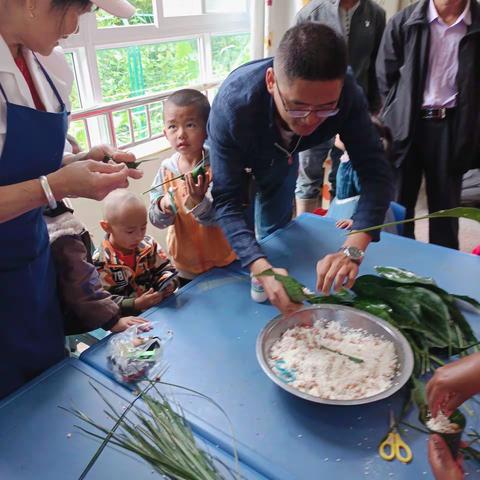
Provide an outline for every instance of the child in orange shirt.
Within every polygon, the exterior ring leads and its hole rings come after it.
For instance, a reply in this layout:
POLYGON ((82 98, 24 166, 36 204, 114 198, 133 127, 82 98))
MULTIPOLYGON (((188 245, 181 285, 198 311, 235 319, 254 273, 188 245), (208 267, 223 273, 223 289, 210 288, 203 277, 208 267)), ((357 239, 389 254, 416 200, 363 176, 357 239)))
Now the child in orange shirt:
POLYGON ((204 145, 207 135, 206 128, 210 107, 208 100, 202 93, 191 89, 184 89, 174 93, 164 103, 164 133, 175 153, 169 158, 163 161, 152 186, 159 186, 152 191, 149 215, 151 223, 159 228, 168 228, 167 240, 168 250, 179 273, 181 283, 186 283, 196 276, 212 268, 226 266, 237 258, 220 228, 215 224, 215 213, 210 192, 211 186, 211 176, 208 155, 204 145), (202 162, 205 168, 205 174, 200 176, 195 180, 190 172, 202 162), (183 178, 174 179, 182 174, 183 178), (162 186, 165 181, 170 181, 162 186))

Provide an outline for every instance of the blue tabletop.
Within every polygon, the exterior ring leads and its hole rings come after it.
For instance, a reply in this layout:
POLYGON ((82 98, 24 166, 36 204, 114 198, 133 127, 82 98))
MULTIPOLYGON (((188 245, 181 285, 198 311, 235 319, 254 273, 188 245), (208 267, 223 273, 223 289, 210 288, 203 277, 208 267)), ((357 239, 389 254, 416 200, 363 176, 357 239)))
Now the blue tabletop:
MULTIPOLYGON (((250 284, 248 276, 232 271, 214 270, 192 282, 173 298, 148 312, 148 318, 172 329, 175 337, 166 351, 166 359, 170 366, 166 379, 193 388, 210 396, 226 410, 233 424, 241 458, 244 463, 269 478, 286 480, 319 478, 334 479, 354 478, 383 479, 432 478, 426 456, 426 437, 413 431, 401 433, 414 452, 414 462, 406 466, 397 462, 388 463, 378 458, 377 445, 388 428, 388 412, 391 404, 398 411, 405 395, 404 390, 387 400, 359 407, 338 407, 319 405, 298 399, 277 387, 262 372, 255 358, 255 342, 259 331, 277 312, 272 306, 253 303, 249 296, 250 284)), ((473 256, 385 234, 380 243, 370 247, 360 273, 371 273, 374 265, 394 265, 412 269, 418 273, 432 276, 447 290, 479 297, 475 273, 479 271, 480 260, 473 256)), ((314 260, 340 247, 344 233, 337 230, 331 221, 306 214, 264 241, 263 246, 274 265, 288 268, 293 275, 312 288, 315 282, 314 260)), ((185 398, 181 402, 189 418, 203 436, 227 449, 231 441, 227 424, 218 410, 195 398, 185 398)), ((110 376, 106 361, 105 342, 101 342, 84 353, 81 359, 110 376)), ((478 334, 480 329, 473 315, 468 317, 478 334)), ((478 427, 476 417, 468 420, 472 426, 478 427)), ((475 466, 467 465, 467 470, 475 471, 475 466)), ((408 420, 415 421, 413 411, 408 420)))
MULTIPOLYGON (((69 408, 73 406, 105 425, 112 425, 103 412, 105 404, 90 384, 95 385, 118 409, 124 408, 132 398, 126 390, 82 362, 70 359, 52 368, 0 403, 0 479, 5 480, 60 480, 77 479, 99 446, 97 441, 80 432, 74 425, 86 426, 71 414, 60 409, 59 405, 69 408)), ((159 478, 158 474, 149 466, 132 455, 113 448, 107 447, 87 476, 87 480, 128 479, 143 480, 159 478)), ((232 458, 220 449, 206 441, 197 437, 197 442, 230 467, 234 467, 232 458)), ((265 479, 242 464, 240 470, 245 479, 265 479)))

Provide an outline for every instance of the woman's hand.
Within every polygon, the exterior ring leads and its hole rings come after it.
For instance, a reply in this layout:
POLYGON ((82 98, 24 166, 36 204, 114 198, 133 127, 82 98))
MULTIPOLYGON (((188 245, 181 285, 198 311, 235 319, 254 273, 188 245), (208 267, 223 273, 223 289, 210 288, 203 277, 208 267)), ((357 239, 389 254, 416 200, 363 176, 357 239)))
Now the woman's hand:
POLYGON ((448 446, 443 438, 439 434, 430 435, 428 447, 428 457, 432 471, 436 480, 464 480, 464 475, 461 463, 461 459, 454 459, 448 446))
POLYGON ((57 200, 67 197, 82 197, 97 200, 103 200, 108 193, 118 188, 124 188, 128 187, 128 178, 138 179, 143 176, 143 172, 134 169, 130 169, 124 164, 107 164, 91 160, 87 160, 80 162, 75 162, 58 170, 47 176, 51 188, 54 195, 57 200))
POLYGON ((105 157, 110 157, 114 162, 119 163, 124 163, 135 162, 136 158, 132 153, 116 149, 109 145, 99 145, 93 147, 86 153, 84 158, 102 162, 104 161, 105 157))
POLYGON ((132 326, 137 325, 142 325, 142 331, 148 331, 152 329, 150 322, 142 317, 129 316, 127 317, 121 317, 118 322, 109 330, 114 333, 119 333, 124 331, 132 326))
POLYGON ((480 392, 480 352, 468 356, 439 368, 436 370, 434 375, 427 385, 426 390, 429 408, 433 418, 437 415, 440 410, 448 417, 467 399, 480 392))

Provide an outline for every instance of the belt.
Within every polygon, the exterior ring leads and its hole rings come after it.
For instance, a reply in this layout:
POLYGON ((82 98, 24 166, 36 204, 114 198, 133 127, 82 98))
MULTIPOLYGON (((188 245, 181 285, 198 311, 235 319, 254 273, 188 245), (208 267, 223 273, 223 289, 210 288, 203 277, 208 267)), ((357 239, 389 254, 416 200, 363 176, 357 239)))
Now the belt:
POLYGON ((422 108, 421 111, 421 119, 432 120, 442 120, 446 118, 449 113, 453 112, 454 108, 448 108, 442 107, 440 108, 422 108))

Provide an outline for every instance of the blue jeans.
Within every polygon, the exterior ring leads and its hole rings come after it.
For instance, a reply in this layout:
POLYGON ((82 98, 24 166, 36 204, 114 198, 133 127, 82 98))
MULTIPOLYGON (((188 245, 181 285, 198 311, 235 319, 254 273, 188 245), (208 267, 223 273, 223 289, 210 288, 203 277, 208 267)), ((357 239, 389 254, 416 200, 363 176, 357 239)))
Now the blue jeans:
POLYGON ((334 139, 331 139, 299 154, 299 168, 298 177, 296 184, 295 196, 300 199, 313 199, 318 198, 322 189, 324 177, 324 171, 323 164, 334 143, 334 139))
POLYGON ((268 193, 257 191, 255 198, 255 210, 254 214, 255 220, 255 233, 257 241, 259 241, 280 228, 284 227, 291 221, 293 214, 293 205, 295 193, 295 187, 297 179, 298 165, 298 155, 294 155, 294 164, 288 169, 281 185, 268 193))

